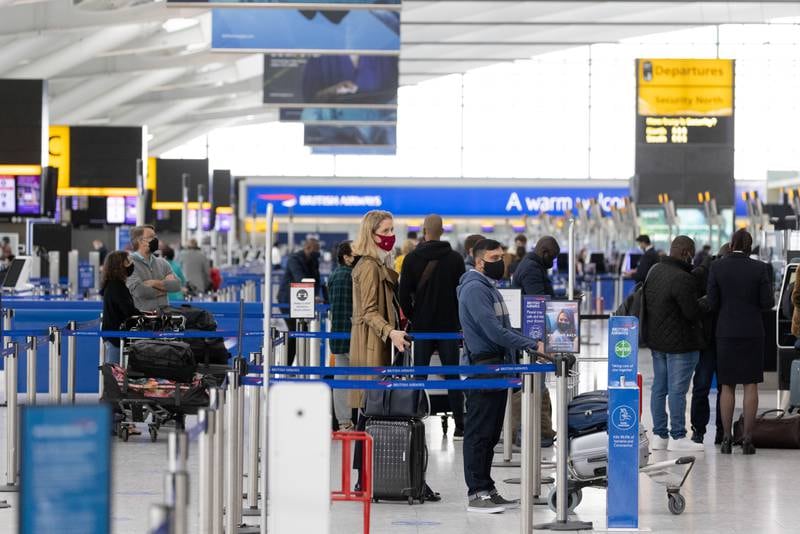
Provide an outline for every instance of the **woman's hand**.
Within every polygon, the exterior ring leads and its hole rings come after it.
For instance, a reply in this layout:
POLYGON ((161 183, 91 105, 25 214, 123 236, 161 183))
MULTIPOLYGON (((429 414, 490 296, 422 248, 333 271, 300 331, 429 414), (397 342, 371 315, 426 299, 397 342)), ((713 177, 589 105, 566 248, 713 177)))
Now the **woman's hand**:
POLYGON ((410 342, 406 338, 406 332, 399 330, 392 330, 389 335, 389 339, 396 349, 397 351, 402 352, 409 346, 410 346, 410 342))

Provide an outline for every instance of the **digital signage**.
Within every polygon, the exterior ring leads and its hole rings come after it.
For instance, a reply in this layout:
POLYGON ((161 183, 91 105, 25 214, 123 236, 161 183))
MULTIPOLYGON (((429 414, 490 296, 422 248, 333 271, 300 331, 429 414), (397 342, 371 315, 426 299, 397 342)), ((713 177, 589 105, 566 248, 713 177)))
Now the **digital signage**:
POLYGON ((203 185, 204 203, 210 207, 209 184, 209 164, 208 159, 170 159, 158 158, 150 167, 152 175, 150 178, 155 182, 155 193, 153 201, 153 209, 160 210, 181 210, 183 205, 183 175, 188 174, 188 197, 191 204, 189 208, 195 209, 198 201, 198 186, 203 185))
MULTIPOLYGON (((46 163, 46 148, 48 130, 47 99, 47 82, 42 80, 2 79, 0 83, 0 139, 0 167, 7 165, 32 165, 41 166, 46 163)), ((0 173, 11 174, 15 173, 0 169, 0 173)))
POLYGON ((306 146, 396 146, 396 126, 368 126, 363 125, 355 126, 335 126, 312 124, 305 124, 304 129, 304 142, 306 146))
POLYGON ((725 59, 637 59, 636 64, 637 84, 636 145, 634 195, 639 205, 658 204, 658 195, 665 193, 679 205, 695 204, 697 193, 703 191, 714 191, 719 207, 732 206, 734 202, 733 166, 734 162, 734 61, 725 59))
MULTIPOLYGON (((306 55, 264 54, 263 102, 269 104, 318 107, 379 106, 396 107, 399 81, 399 62, 397 56, 363 55, 306 55)), ((350 117, 364 116, 368 118, 374 116, 365 111, 353 111, 350 117)), ((305 115, 321 117, 322 113, 309 111, 305 115)))
POLYGON ((377 125, 394 125, 397 121, 397 110, 385 108, 329 108, 308 107, 304 108, 280 108, 279 118, 280 122, 302 122, 308 124, 321 124, 344 125, 351 123, 377 125))
POLYGON ((167 0, 167 7, 223 7, 228 8, 241 7, 283 8, 292 7, 306 9, 340 10, 380 8, 385 9, 400 9, 402 0, 167 0))
POLYGON ((340 53, 399 55, 400 47, 400 12, 388 10, 357 10, 347 11, 243 8, 233 9, 216 8, 212 10, 211 43, 213 50, 233 50, 242 52, 305 53, 335 54, 340 53))
POLYGON ((291 206, 294 215, 362 216, 366 211, 374 209, 387 210, 398 216, 424 216, 431 213, 436 213, 446 216, 498 217, 548 214, 553 215, 563 215, 572 210, 580 203, 596 200, 604 214, 609 214, 612 208, 623 208, 630 192, 628 187, 483 187, 364 186, 304 186, 261 184, 248 184, 246 188, 246 206, 255 208, 258 214, 265 214, 267 203, 272 203, 276 214, 287 215, 291 206))

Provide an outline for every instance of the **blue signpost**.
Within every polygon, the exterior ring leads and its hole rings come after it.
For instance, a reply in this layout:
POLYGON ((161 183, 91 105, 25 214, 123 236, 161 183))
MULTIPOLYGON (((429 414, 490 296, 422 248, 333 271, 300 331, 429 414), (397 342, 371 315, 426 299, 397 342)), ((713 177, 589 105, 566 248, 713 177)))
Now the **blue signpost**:
POLYGON ((545 311, 546 307, 546 303, 549 299, 549 296, 535 295, 523 295, 522 323, 524 336, 541 341, 545 340, 546 316, 545 311))
POLYGON ((83 406, 29 406, 23 407, 21 421, 21 448, 19 534, 59 533, 64 534, 106 534, 110 532, 111 486, 111 464, 110 443, 112 414, 109 405, 87 405, 83 406))
POLYGON ((636 381, 638 366, 638 319, 634 317, 611 317, 609 323, 609 354, 608 365, 609 419, 607 515, 607 525, 609 529, 638 529, 639 433, 639 391, 636 381))

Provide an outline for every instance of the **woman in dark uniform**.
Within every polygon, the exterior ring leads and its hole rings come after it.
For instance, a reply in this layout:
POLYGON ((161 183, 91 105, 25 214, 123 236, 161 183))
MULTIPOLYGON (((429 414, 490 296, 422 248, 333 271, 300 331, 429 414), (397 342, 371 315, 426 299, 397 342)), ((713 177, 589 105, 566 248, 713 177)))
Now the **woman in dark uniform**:
POLYGON ((769 265, 749 258, 752 246, 752 237, 745 229, 739 229, 732 237, 730 255, 712 263, 709 275, 707 299, 711 309, 719 314, 716 329, 717 353, 717 377, 722 387, 720 403, 724 433, 721 449, 722 454, 732 454, 732 429, 736 385, 742 384, 744 388, 744 439, 742 445, 742 454, 755 454, 751 438, 758 406, 758 383, 763 382, 764 339, 765 333, 761 314, 774 306, 774 295, 770 282, 769 265))

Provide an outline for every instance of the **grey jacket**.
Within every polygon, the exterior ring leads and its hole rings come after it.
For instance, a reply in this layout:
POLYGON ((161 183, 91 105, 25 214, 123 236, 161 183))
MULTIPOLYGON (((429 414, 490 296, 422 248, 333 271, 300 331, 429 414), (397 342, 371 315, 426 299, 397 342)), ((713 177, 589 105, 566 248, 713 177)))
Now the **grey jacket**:
POLYGON ((207 291, 210 285, 210 265, 209 260, 199 248, 189 248, 183 250, 181 254, 181 267, 188 283, 194 285, 197 291, 202 293, 207 291))
POLYGON ((134 273, 127 280, 127 286, 133 297, 136 308, 143 311, 152 311, 168 305, 167 294, 147 286, 143 282, 150 280, 163 280, 168 292, 180 291, 180 280, 164 280, 166 276, 174 274, 169 264, 165 259, 151 255, 149 261, 144 259, 140 254, 134 252, 131 256, 134 263, 134 273))

